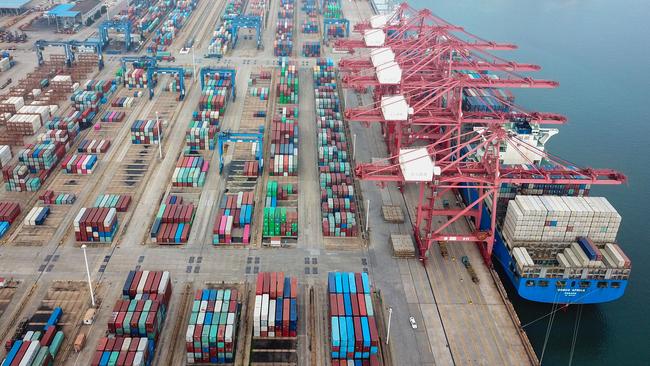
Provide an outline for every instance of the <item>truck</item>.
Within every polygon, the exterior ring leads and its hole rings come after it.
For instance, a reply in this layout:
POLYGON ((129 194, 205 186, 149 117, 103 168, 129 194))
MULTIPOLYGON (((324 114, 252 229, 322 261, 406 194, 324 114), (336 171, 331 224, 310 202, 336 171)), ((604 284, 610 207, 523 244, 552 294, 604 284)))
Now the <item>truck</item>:
POLYGON ((84 332, 80 332, 75 339, 74 344, 74 351, 77 353, 81 352, 85 344, 86 340, 86 335, 84 332))
POLYGON ((464 255, 461 259, 462 262, 465 267, 470 275, 471 278, 474 283, 479 283, 479 279, 476 274, 476 273, 471 264, 468 257, 464 255))
POLYGON ((88 325, 92 325, 93 322, 96 315, 96 309, 92 308, 89 308, 86 312, 83 318, 83 324, 88 325))

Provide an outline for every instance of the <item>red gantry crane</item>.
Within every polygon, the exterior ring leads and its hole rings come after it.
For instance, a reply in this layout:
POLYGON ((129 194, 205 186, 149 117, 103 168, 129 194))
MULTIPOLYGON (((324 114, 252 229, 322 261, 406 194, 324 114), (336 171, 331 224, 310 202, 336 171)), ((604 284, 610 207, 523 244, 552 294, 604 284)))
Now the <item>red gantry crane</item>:
POLYGON ((483 40, 435 16, 429 10, 417 11, 403 3, 394 14, 383 18, 374 17, 367 22, 355 25, 355 30, 363 34, 363 41, 338 41, 337 48, 371 48, 370 55, 340 61, 343 87, 362 91, 373 89, 373 105, 346 109, 345 120, 369 123, 381 123, 390 156, 382 161, 357 165, 355 172, 358 178, 381 183, 394 182, 401 186, 411 183, 419 185, 419 200, 413 229, 420 259, 424 261, 428 250, 436 241, 469 241, 478 243, 485 261, 490 264, 496 224, 496 214, 492 214, 489 227, 481 227, 481 217, 485 204, 495 213, 501 184, 620 184, 626 181, 626 176, 613 170, 603 169, 577 168, 519 139, 516 134, 504 127, 513 123, 560 124, 567 122, 565 117, 554 113, 529 112, 514 104, 514 98, 501 88, 551 88, 559 86, 557 82, 530 78, 517 73, 540 70, 536 65, 515 63, 489 54, 485 50, 515 49, 514 45, 505 45, 483 40), (449 190, 471 189, 474 194, 464 208, 449 209, 438 203, 449 190), (500 149, 506 145, 513 146, 529 164, 523 166, 501 164, 500 149), (457 227, 451 224, 464 218, 471 223, 469 232, 456 232, 457 227), (479 102, 482 108, 463 105, 471 98, 479 102), (438 217, 447 217, 447 221, 438 226, 433 223, 438 217), (546 164, 535 164, 542 159, 546 164))

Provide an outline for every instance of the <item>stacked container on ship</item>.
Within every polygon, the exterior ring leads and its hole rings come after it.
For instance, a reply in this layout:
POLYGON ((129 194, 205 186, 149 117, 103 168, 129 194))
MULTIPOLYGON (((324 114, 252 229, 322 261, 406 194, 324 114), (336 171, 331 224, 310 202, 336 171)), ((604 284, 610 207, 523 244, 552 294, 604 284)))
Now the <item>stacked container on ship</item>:
MULTIPOLYGON (((588 197, 591 186, 584 184, 504 184, 500 187, 496 212, 489 212, 490 202, 484 205, 479 230, 490 230, 492 214, 496 216, 497 227, 495 237, 493 255, 520 296, 530 301, 567 304, 585 304, 606 302, 621 298, 626 288, 631 268, 631 262, 616 241, 621 219, 615 208, 603 197, 588 197)), ((515 97, 507 90, 491 88, 464 88, 462 98, 462 108, 464 112, 477 112, 490 110, 509 112, 515 97)), ((519 147, 507 142, 500 148, 499 157, 503 165, 519 168, 523 171, 536 171, 538 167, 553 168, 555 163, 547 159, 540 153, 523 153, 519 147)), ((524 143, 536 147, 542 152, 548 139, 560 131, 542 127, 537 124, 519 119, 503 126, 508 132, 524 143)), ((477 189, 463 189, 459 190, 465 202, 474 202, 478 196, 477 189)), ((470 154, 469 159, 480 161, 483 151, 479 149, 475 154, 470 154)), ((457 71, 474 78, 481 77, 475 71, 457 71)), ((490 78, 498 78, 495 74, 490 74, 490 78)), ((583 177, 577 170, 576 177, 583 177)))

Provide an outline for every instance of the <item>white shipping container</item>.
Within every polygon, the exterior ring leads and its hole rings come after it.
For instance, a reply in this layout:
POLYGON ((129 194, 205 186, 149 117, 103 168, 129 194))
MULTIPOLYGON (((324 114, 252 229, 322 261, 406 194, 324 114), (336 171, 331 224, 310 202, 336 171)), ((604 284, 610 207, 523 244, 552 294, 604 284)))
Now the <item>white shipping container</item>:
POLYGON ((160 285, 159 286, 158 290, 158 294, 162 296, 166 293, 167 288, 170 276, 170 274, 168 271, 164 271, 161 277, 160 285))
POLYGON ((146 284, 147 278, 149 275, 150 271, 146 270, 144 271, 143 271, 139 282, 138 284, 136 293, 143 293, 144 289, 144 287, 146 284))
POLYGON ((40 349, 40 343, 35 341, 30 343, 20 363, 19 362, 19 366, 30 366, 37 354, 39 349, 40 349))
POLYGON ((226 343, 232 343, 233 341, 234 328, 233 325, 226 325, 226 329, 224 338, 226 343))
POLYGON ((30 341, 34 333, 34 331, 29 331, 27 332, 26 332, 23 338, 24 341, 30 341))
POLYGON ((128 351, 132 340, 132 338, 125 338, 122 345, 121 350, 122 351, 128 351))
POLYGON ((143 361, 144 357, 144 352, 140 351, 139 351, 135 353, 135 356, 133 362, 133 366, 140 366, 144 365, 143 361))
POLYGON ((275 298, 274 300, 270 300, 269 307, 269 336, 274 338, 275 334, 274 330, 275 322, 276 302, 275 298), (273 329, 273 332, 270 331, 273 329))
POLYGON ((268 325, 269 303, 269 294, 262 294, 262 301, 261 322, 261 330, 265 332, 265 329, 268 325))

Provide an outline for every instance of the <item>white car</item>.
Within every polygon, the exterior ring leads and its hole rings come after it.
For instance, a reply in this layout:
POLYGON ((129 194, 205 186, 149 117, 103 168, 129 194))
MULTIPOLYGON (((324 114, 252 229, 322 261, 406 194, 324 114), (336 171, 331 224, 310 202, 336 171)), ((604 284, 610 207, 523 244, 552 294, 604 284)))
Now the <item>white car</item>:
POLYGON ((417 329, 418 327, 416 323, 415 318, 411 316, 409 319, 411 325, 413 329, 417 329))

